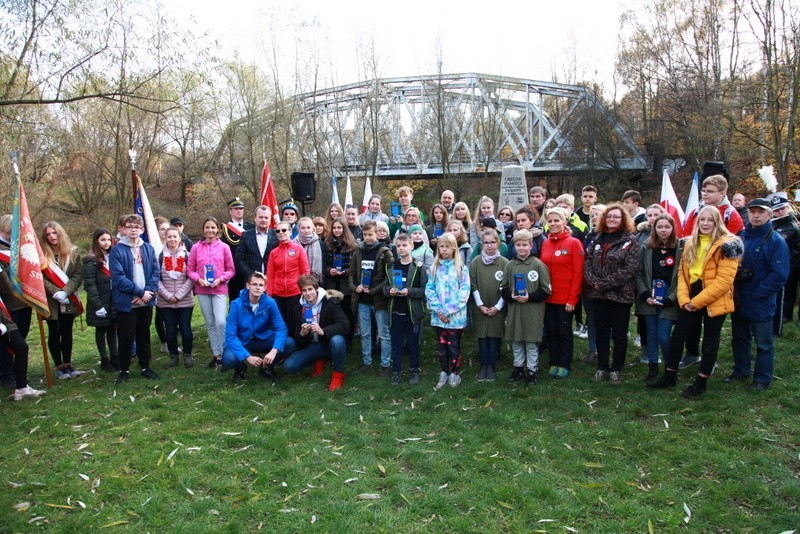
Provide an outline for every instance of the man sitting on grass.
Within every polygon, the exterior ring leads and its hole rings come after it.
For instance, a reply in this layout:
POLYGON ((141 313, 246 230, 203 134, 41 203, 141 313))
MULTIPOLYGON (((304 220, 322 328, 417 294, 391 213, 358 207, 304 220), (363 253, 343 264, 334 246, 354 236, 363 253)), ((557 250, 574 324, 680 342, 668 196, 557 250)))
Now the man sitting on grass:
POLYGON ((255 367, 274 385, 279 381, 273 369, 286 355, 291 354, 294 347, 294 341, 287 335, 288 331, 275 301, 265 293, 266 285, 266 277, 260 271, 254 271, 247 280, 246 288, 242 290, 238 298, 231 303, 226 325, 225 342, 222 357, 222 370, 234 369, 234 382, 243 379, 248 364, 255 367))

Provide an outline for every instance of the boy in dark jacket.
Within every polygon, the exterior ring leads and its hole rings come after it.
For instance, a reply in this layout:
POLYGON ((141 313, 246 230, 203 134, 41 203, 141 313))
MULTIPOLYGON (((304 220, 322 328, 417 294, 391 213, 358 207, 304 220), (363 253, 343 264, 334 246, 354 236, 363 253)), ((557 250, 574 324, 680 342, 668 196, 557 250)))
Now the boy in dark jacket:
POLYGON ((389 299, 389 314, 392 355, 392 376, 391 383, 394 387, 400 384, 402 372, 402 359, 405 347, 408 353, 410 370, 409 384, 414 385, 419 383, 420 365, 420 348, 421 326, 424 314, 425 290, 427 275, 421 261, 415 261, 411 255, 413 244, 411 237, 407 234, 399 234, 395 241, 398 257, 394 263, 386 266, 386 283, 382 291, 389 299))

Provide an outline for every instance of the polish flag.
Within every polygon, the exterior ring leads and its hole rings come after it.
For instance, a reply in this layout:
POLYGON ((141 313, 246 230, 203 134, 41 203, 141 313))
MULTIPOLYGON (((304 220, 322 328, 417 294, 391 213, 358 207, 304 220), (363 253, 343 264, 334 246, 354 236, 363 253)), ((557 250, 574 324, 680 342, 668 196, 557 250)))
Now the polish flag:
POLYGON ((267 206, 271 212, 269 228, 275 228, 279 220, 280 215, 279 215, 277 199, 274 189, 274 186, 269 166, 265 158, 261 180, 260 205, 267 206))
POLYGON ((682 227, 684 219, 684 212, 678 200, 670 179, 669 175, 666 168, 663 173, 662 182, 661 199, 660 203, 676 222, 675 226, 678 237, 683 237, 683 232, 682 227))
POLYGON ((372 192, 369 177, 366 177, 363 200, 362 203, 360 213, 365 213, 368 209, 369 200, 372 195, 372 192))

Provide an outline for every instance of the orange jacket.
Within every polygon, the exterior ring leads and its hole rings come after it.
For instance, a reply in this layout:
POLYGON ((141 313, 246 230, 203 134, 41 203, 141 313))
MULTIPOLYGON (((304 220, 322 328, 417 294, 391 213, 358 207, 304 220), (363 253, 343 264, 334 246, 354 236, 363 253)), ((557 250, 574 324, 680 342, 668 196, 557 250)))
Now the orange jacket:
POLYGON ((743 252, 743 245, 739 238, 722 237, 712 244, 704 260, 702 277, 703 289, 695 298, 690 298, 689 271, 690 267, 685 254, 681 260, 678 281, 678 303, 681 308, 689 302, 698 309, 705 308, 709 316, 714 317, 734 312, 733 286, 736 274, 743 252))

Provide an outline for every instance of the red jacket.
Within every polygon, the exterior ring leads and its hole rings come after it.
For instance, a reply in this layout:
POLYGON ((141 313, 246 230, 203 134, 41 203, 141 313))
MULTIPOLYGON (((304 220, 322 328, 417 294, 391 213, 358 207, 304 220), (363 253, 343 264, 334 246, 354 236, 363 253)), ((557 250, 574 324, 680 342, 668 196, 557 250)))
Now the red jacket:
MULTIPOLYGON (((726 196, 718 207, 719 212, 722 219, 727 228, 732 234, 737 235, 744 229, 744 224, 741 217, 735 208, 731 205, 726 196)), ((686 214, 686 219, 683 226, 684 236, 688 236, 692 233, 695 223, 697 214, 704 205, 702 202, 699 207, 686 214)))
POLYGON ((267 265, 267 294, 272 297, 289 297, 301 294, 297 281, 301 275, 310 273, 309 263, 304 249, 300 244, 290 241, 281 242, 270 253, 267 265))
POLYGON ((546 303, 563 305, 568 304, 575 306, 578 302, 583 282, 584 250, 581 241, 571 236, 568 232, 564 231, 557 235, 550 234, 542 245, 540 259, 547 267, 550 273, 552 294, 546 299, 546 303))

